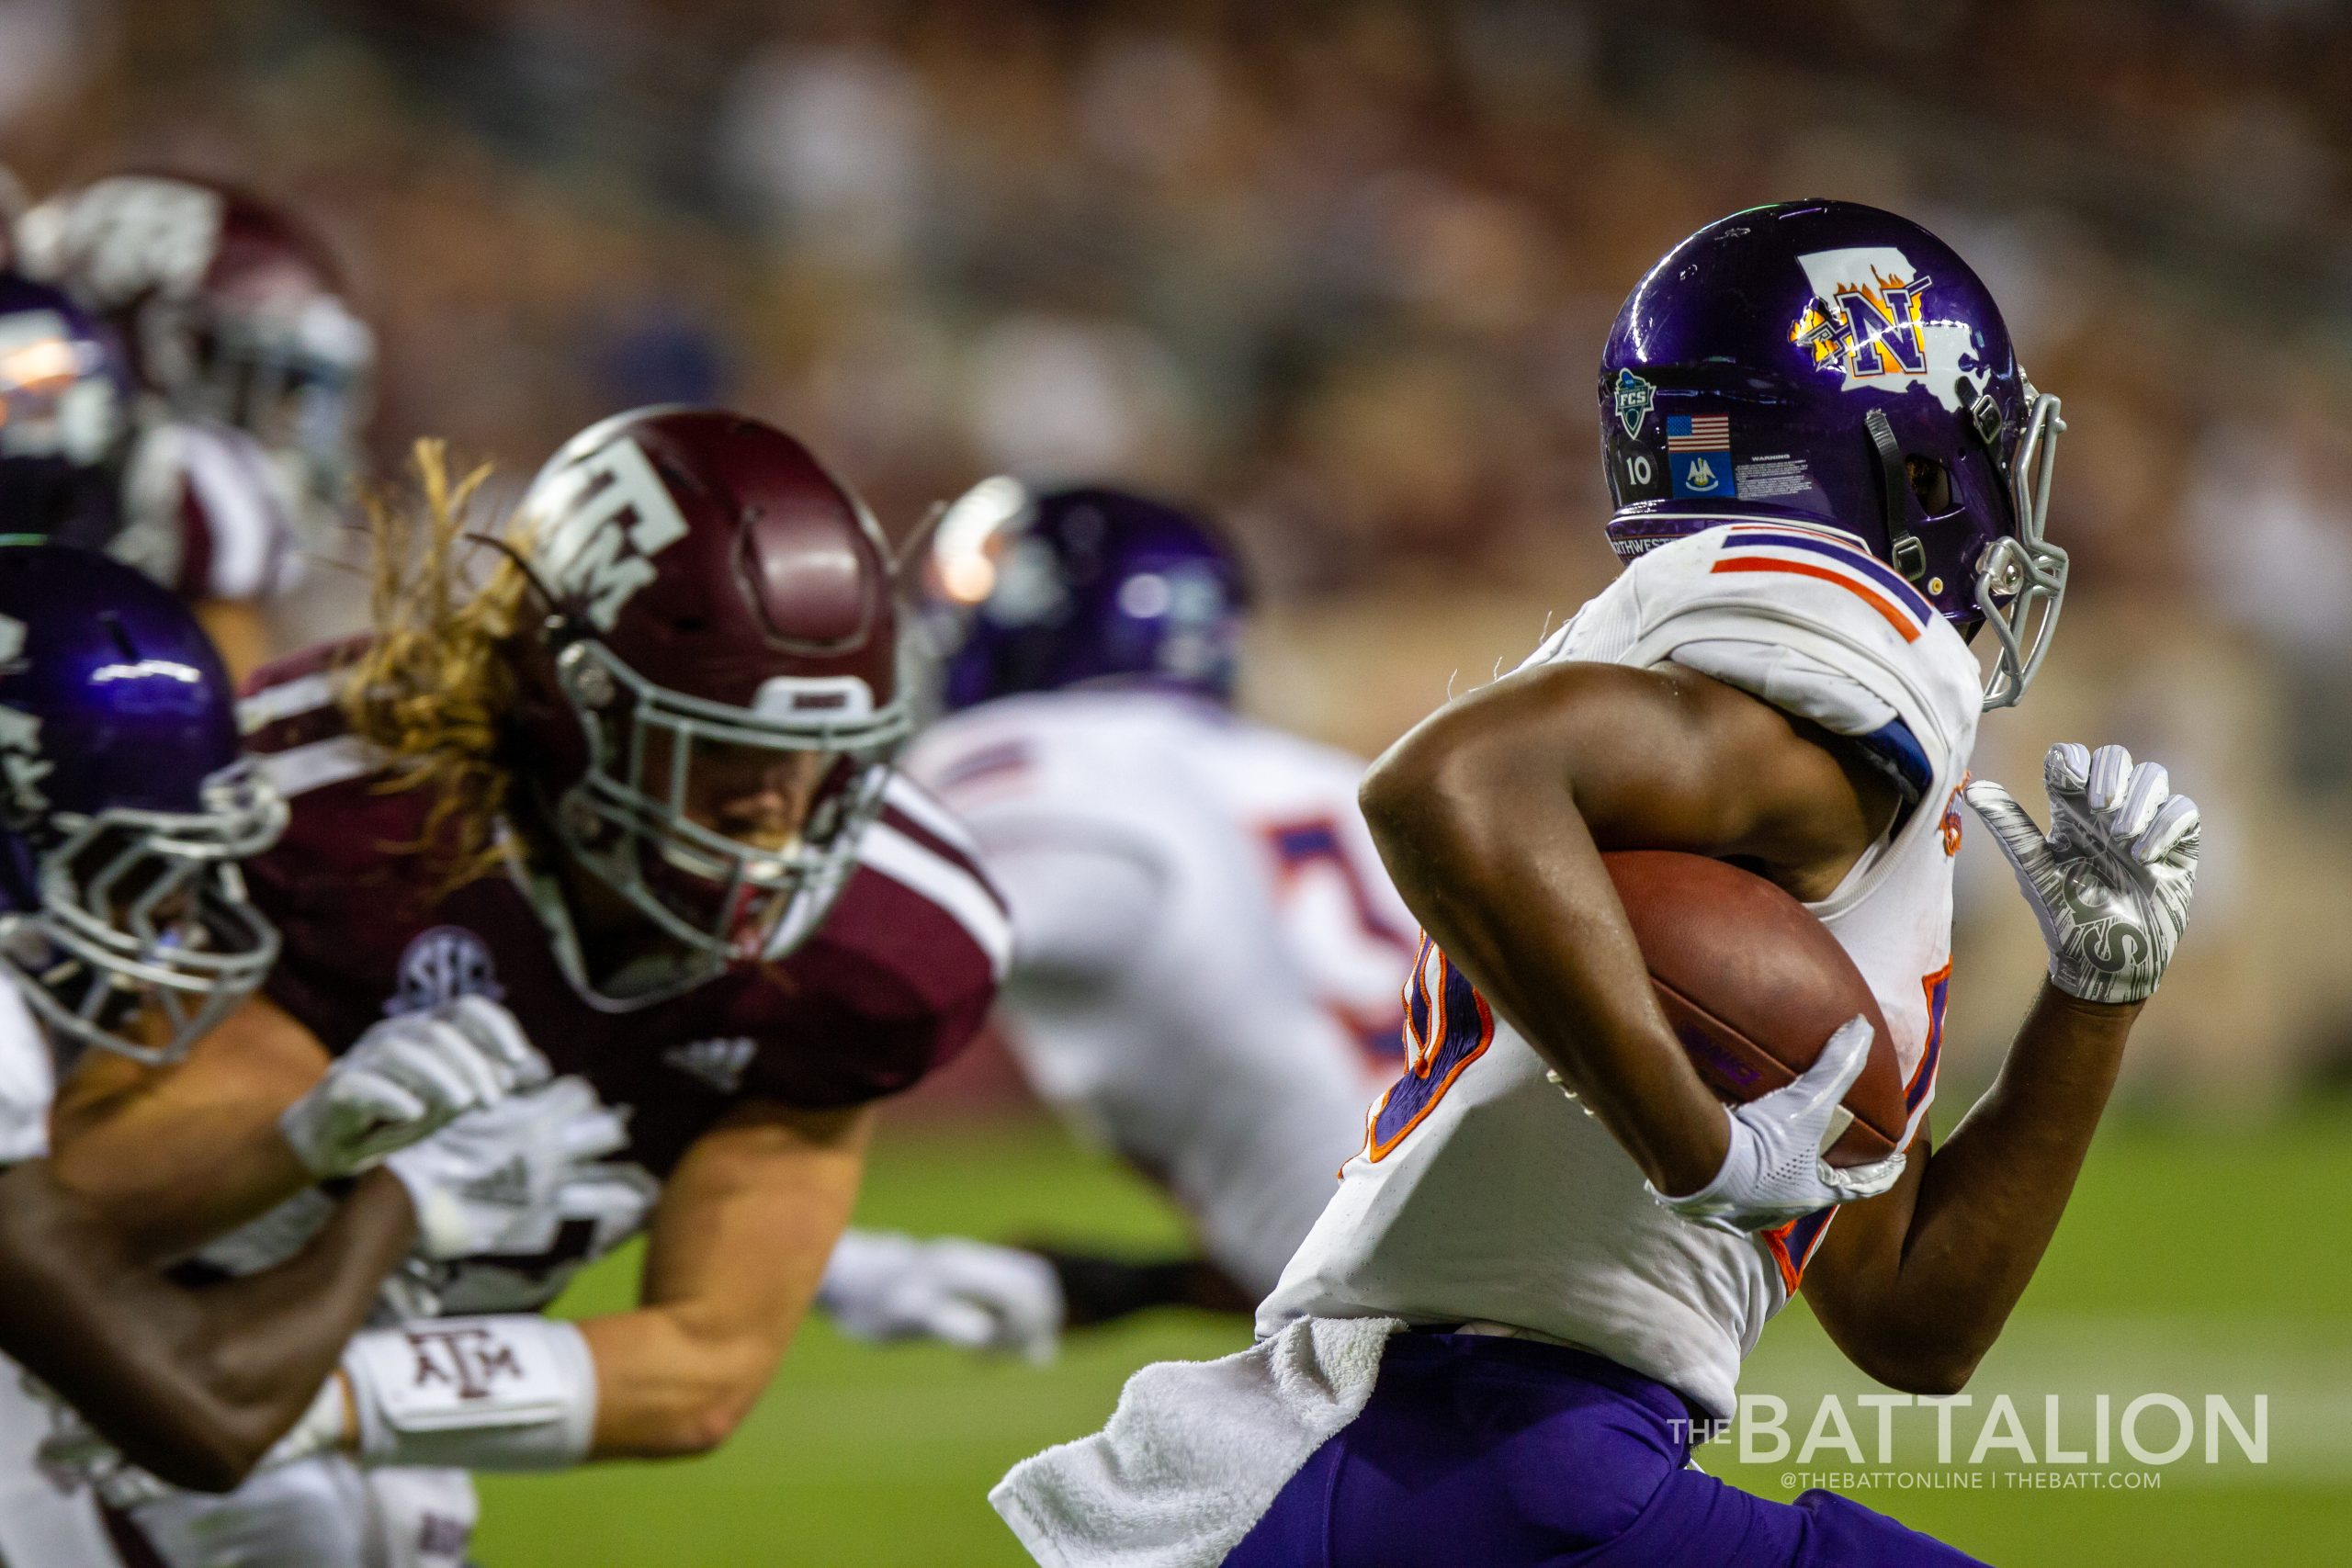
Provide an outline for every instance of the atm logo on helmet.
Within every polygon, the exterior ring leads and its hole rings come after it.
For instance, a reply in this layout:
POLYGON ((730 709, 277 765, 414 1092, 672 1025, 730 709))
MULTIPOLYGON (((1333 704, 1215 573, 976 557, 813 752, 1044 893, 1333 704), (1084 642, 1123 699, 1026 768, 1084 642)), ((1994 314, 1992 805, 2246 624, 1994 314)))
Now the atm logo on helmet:
POLYGON ((585 615, 602 631, 610 632, 627 602, 653 580, 657 572, 650 558, 686 536, 689 527, 650 460, 635 442, 624 436, 594 451, 551 478, 532 502, 533 567, 560 599, 585 605, 585 615))
POLYGON ((1845 390, 1868 388, 1898 392, 1915 382, 1927 386, 1949 409, 1960 406, 1953 388, 1970 347, 1970 331, 1963 323, 1928 319, 1920 303, 1933 283, 1893 246, 1877 246, 1816 253, 1799 257, 1814 296, 1788 330, 1789 342, 1808 352, 1814 368, 1840 372, 1845 390))

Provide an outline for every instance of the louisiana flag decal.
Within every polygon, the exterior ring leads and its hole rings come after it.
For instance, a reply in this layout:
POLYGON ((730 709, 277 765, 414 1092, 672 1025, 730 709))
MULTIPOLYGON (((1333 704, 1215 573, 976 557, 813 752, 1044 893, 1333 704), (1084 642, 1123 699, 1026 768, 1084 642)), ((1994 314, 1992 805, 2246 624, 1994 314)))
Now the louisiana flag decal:
POLYGON ((1729 416, 1720 415, 1673 415, 1667 418, 1668 455, 1674 495, 1679 498, 1718 498, 1734 494, 1734 479, 1730 451, 1729 416))

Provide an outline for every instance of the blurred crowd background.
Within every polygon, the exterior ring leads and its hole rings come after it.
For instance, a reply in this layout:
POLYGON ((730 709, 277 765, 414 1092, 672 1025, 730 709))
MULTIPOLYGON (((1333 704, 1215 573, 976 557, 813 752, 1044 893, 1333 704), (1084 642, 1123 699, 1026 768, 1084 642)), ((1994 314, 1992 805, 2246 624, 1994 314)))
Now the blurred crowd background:
MULTIPOLYGON (((1705 220, 1763 200, 1828 195, 1889 205, 1938 229, 1992 281, 2034 380, 2066 400, 2052 535, 2075 552, 2076 583, 2049 670, 2023 711, 1987 719, 1977 771, 2030 788, 2050 739, 2118 739, 2163 759, 2207 807, 2207 877, 2183 958, 2134 1046, 2133 1092, 2226 1112, 2352 1077, 2352 14, 2333 0, 1810 0, 1767 5, 1550 0, 0 0, 0 158, 35 192, 129 165, 215 174, 293 203, 333 238, 383 347, 373 439, 379 475, 396 475, 412 437, 439 434, 517 482, 570 431, 619 406, 724 400, 793 428, 860 485, 895 534, 986 473, 1118 480, 1206 502, 1241 536, 1267 606, 1246 689, 1256 712, 1370 752, 1463 685, 1486 680, 1608 578, 1593 367, 1615 306, 1656 255, 1705 220)), ((1982 1081, 2025 999, 2041 949, 1980 833, 1968 853, 1950 1076, 1982 1081)), ((281 630, 291 640, 349 614, 350 592, 325 572, 281 630)))

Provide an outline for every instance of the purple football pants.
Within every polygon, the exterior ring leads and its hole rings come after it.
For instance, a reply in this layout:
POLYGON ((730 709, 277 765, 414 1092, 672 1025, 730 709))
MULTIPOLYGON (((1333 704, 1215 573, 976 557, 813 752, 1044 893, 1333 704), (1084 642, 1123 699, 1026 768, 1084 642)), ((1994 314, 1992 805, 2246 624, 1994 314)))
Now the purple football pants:
POLYGON ((1391 1340, 1372 1400, 1351 1425, 1319 1449, 1278 1496, 1268 1514, 1225 1561, 1225 1568, 1984 1568, 1977 1561, 1835 1494, 1810 1490, 1791 1505, 1764 1500, 1688 1467, 1690 1412, 1667 1386, 1602 1359, 1539 1342, 1457 1334, 1406 1333, 1391 1340))

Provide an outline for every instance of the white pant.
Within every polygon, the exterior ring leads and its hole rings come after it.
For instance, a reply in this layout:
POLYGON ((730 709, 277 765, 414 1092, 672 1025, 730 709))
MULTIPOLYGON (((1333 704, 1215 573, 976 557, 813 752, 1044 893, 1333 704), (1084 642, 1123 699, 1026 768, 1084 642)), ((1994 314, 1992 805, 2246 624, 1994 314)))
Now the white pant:
MULTIPOLYGON (((463 1568, 479 1506, 470 1478, 464 1471, 435 1469, 362 1470, 340 1456, 322 1456, 256 1475, 227 1495, 175 1492, 133 1509, 130 1519, 170 1568, 463 1568)), ((7 1568, 122 1568, 88 1487, 62 1491, 34 1463, 35 1449, 51 1432, 53 1408, 25 1391, 22 1369, 0 1356, 0 1564, 7 1568)))
POLYGON ((470 1478, 463 1470, 362 1470, 339 1456, 322 1456, 256 1475, 225 1497, 181 1492, 138 1506, 131 1518, 170 1568, 463 1568, 479 1506, 470 1478))
POLYGON ((24 1373, 15 1362, 0 1356, 0 1562, 10 1568, 119 1568, 119 1562, 102 1526, 94 1498, 86 1487, 66 1493, 49 1481, 34 1465, 34 1449, 50 1434, 51 1408, 24 1391, 24 1373))

